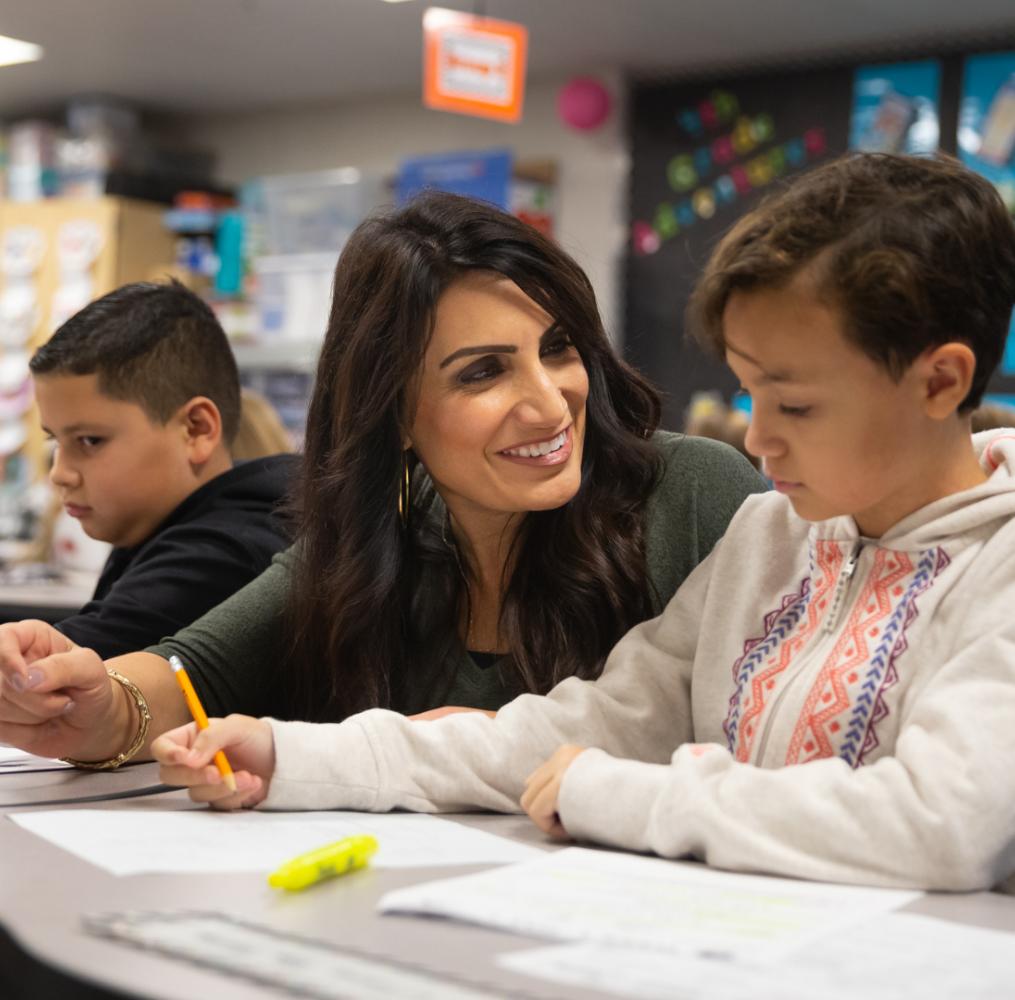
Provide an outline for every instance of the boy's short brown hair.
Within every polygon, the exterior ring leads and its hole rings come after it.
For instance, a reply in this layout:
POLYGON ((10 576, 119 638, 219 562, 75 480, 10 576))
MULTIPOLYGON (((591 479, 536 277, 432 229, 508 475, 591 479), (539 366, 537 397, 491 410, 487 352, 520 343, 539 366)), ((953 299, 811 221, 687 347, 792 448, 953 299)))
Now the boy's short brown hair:
POLYGON ((978 406, 989 379, 1002 355, 1015 301, 1015 225, 993 185, 946 155, 933 158, 879 154, 857 154, 843 157, 811 171, 743 217, 717 245, 692 296, 688 316, 691 331, 699 342, 721 354, 725 352, 722 318, 732 292, 784 287, 807 268, 818 296, 842 312, 847 337, 897 379, 925 350, 954 340, 968 344, 977 358, 974 379, 959 412, 966 412, 978 406))
POLYGON ((109 397, 138 404, 153 422, 165 424, 179 407, 197 395, 211 399, 220 411, 223 438, 228 447, 236 435, 240 409, 240 385, 236 363, 228 340, 211 308, 198 296, 174 280, 164 284, 141 282, 125 285, 90 303, 65 322, 33 356, 29 368, 33 374, 97 375, 99 391, 109 397))

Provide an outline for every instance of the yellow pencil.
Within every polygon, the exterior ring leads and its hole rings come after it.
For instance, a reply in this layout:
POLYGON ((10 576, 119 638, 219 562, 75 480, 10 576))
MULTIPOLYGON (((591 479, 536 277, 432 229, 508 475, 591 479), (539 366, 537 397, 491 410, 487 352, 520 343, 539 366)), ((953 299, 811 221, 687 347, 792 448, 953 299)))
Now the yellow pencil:
MULTIPOLYGON (((199 729, 203 730, 207 728, 209 724, 207 716, 195 690, 179 658, 171 654, 169 661, 186 701, 188 707, 199 729)), ((214 761, 227 787, 233 792, 237 790, 234 774, 224 752, 220 750, 214 755, 214 761)))

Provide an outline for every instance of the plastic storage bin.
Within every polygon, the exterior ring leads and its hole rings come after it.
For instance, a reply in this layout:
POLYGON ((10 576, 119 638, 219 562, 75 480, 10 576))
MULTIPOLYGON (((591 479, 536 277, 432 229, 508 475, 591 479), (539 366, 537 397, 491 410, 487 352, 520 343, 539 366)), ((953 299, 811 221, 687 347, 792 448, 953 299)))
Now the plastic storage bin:
POLYGON ((256 298, 260 320, 260 330, 265 341, 320 341, 323 337, 327 324, 331 301, 331 288, 338 251, 326 253, 311 253, 276 255, 256 258, 254 264, 257 275, 257 289, 256 298))
POLYGON ((368 176, 353 167, 318 172, 264 177, 260 180, 265 226, 265 249, 269 255, 277 255, 329 253, 337 255, 353 230, 363 218, 384 201, 383 183, 380 179, 368 176))

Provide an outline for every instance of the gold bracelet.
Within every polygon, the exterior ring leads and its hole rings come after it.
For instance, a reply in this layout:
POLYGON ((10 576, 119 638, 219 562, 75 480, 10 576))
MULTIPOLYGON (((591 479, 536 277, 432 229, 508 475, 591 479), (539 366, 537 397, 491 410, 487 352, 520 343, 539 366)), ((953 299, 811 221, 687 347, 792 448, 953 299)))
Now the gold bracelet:
POLYGON ((139 728, 133 740, 126 750, 114 757, 103 761, 83 761, 67 757, 61 759, 75 767, 90 770, 114 770, 134 757, 143 746, 148 733, 152 717, 144 695, 134 682, 114 669, 106 667, 108 676, 122 686, 131 697, 137 709, 139 717, 139 728))

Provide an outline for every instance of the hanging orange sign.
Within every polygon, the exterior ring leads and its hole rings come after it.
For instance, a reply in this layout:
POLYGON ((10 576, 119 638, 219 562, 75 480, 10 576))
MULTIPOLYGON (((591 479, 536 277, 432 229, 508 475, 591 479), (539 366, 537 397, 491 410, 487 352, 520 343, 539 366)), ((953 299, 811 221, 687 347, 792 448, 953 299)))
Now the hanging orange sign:
POLYGON ((523 102, 528 31, 523 25, 440 8, 428 8, 423 15, 424 45, 424 103, 426 107, 515 123, 521 119, 523 102))

